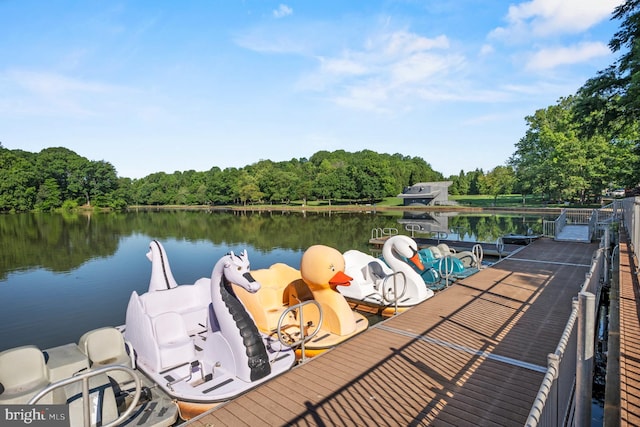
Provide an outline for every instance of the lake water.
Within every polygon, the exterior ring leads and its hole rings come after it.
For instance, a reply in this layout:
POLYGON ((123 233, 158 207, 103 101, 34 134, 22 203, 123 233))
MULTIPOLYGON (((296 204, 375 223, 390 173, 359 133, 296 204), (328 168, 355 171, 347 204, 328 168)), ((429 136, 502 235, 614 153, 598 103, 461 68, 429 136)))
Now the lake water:
POLYGON ((141 211, 124 213, 52 214, 30 214, 0 215, 0 351, 20 345, 33 344, 45 348, 76 341, 84 332, 97 327, 124 324, 127 304, 132 291, 146 292, 152 266, 145 256, 151 240, 157 239, 164 245, 174 276, 179 284, 192 283, 200 277, 209 277, 216 261, 229 251, 239 252, 246 249, 253 269, 266 268, 278 261, 298 268, 303 251, 314 243, 328 245, 342 252, 353 249, 370 252, 368 241, 374 228, 398 228, 402 234, 411 234, 406 227, 420 236, 430 237, 417 232, 445 232, 454 238, 492 242, 506 233, 524 234, 529 228, 536 234, 542 231, 542 216, 515 214, 476 214, 387 211, 340 212, 336 211, 317 213, 283 211, 261 212, 141 211))

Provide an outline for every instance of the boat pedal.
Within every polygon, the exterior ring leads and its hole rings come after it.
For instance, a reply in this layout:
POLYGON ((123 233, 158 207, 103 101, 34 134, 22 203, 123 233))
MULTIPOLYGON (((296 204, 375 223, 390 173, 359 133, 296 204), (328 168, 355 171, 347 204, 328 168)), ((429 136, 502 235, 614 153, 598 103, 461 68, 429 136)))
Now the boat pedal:
POLYGON ((213 374, 208 374, 203 377, 191 383, 193 387, 197 387, 203 384, 212 380, 213 378, 213 374))
POLYGON ((206 394, 230 383, 234 381, 233 379, 228 379, 210 388, 203 391, 203 394, 206 394))
POLYGON ((330 336, 331 335, 327 333, 327 334, 321 336, 312 340, 312 342, 318 342, 330 336))
POLYGON ((157 407, 157 402, 152 402, 149 406, 144 412, 144 413, 140 419, 138 420, 137 425, 145 425, 155 409, 156 405, 157 407))
POLYGON ((291 356, 291 353, 286 353, 274 359, 273 362, 277 362, 281 360, 285 359, 291 356))

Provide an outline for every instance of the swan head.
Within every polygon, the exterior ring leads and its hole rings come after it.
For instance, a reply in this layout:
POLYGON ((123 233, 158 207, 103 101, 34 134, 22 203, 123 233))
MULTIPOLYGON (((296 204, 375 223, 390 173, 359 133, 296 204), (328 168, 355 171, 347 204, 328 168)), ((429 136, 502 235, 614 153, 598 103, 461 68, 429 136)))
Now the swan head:
POLYGON ((383 250, 386 248, 391 254, 399 256, 399 258, 404 259, 416 266, 421 271, 425 269, 425 268, 419 256, 418 252, 417 243, 410 237, 402 235, 396 235, 389 238, 384 245, 383 250))
POLYGON ((322 245, 315 245, 308 248, 303 255, 301 260, 300 273, 304 281, 313 288, 330 288, 337 292, 336 286, 347 286, 351 284, 352 278, 344 273, 345 263, 343 255, 337 249, 322 245))
POLYGON ((148 291, 152 291, 170 289, 178 286, 178 285, 171 271, 168 258, 162 244, 157 240, 152 240, 149 245, 149 250, 146 254, 146 256, 152 264, 152 271, 148 291))

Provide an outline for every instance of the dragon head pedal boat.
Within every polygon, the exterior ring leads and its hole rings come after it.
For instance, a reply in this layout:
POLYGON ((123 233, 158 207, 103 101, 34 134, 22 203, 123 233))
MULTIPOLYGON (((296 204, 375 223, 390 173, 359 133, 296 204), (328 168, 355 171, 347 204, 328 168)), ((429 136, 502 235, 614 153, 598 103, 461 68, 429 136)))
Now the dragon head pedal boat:
MULTIPOLYGON (((201 278, 191 285, 177 285, 168 268, 153 268, 149 291, 141 295, 134 291, 131 295, 126 314, 125 336, 135 350, 138 367, 179 403, 183 418, 189 418, 232 398, 290 369, 295 363, 295 352, 269 335, 260 332, 251 317, 234 293, 231 282, 251 293, 260 290, 260 284, 250 275, 248 255, 244 251, 239 255, 232 252, 220 258, 213 268, 211 278, 201 278)), ((162 257, 151 256, 152 262, 164 263, 168 267, 168 260, 160 243, 154 240, 151 244, 151 253, 160 252, 162 257)))

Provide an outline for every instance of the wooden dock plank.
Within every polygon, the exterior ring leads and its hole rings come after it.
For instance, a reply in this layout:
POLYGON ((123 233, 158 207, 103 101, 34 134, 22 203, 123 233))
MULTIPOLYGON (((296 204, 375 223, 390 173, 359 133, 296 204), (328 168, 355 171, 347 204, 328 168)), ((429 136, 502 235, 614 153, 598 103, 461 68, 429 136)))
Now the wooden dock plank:
POLYGON ((640 302, 640 285, 638 280, 636 260, 629 244, 625 241, 621 241, 619 262, 620 278, 619 286, 620 348, 619 364, 620 370, 620 426, 635 426, 640 425, 640 314, 638 309, 640 302))
POLYGON ((508 259, 459 282, 418 306, 375 325, 364 333, 195 420, 213 425, 327 425, 440 425, 444 426, 523 425, 525 421, 544 375, 547 354, 554 351, 571 310, 571 300, 582 284, 597 245, 578 243, 559 243, 541 239, 519 251, 517 260, 508 259))

